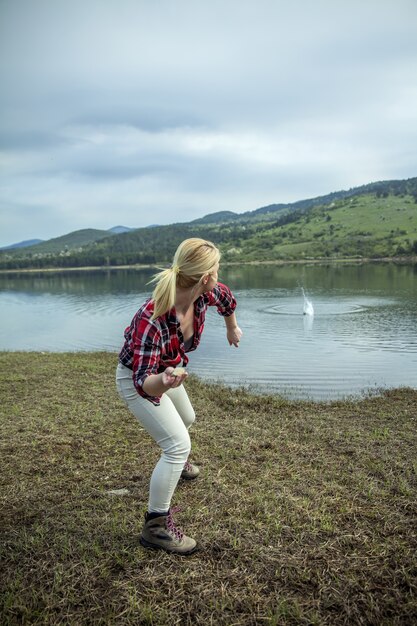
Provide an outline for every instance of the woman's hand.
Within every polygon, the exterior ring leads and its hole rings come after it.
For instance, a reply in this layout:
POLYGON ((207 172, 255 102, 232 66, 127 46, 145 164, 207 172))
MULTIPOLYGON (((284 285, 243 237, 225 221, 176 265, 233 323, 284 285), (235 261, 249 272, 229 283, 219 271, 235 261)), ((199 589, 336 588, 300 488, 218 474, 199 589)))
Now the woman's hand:
POLYGON ((241 329, 237 326, 236 326, 232 328, 227 328, 227 339, 229 343, 229 345, 233 345, 238 348, 239 346, 240 339, 243 333, 242 333, 241 329))
POLYGON ((185 369, 183 374, 177 375, 171 375, 174 371, 174 367, 168 367, 162 374, 162 382, 166 388, 174 388, 180 386, 188 376, 188 373, 185 369))
MULTIPOLYGON (((188 377, 188 372, 184 370, 184 372, 179 375, 171 375, 174 371, 174 367, 168 367, 164 372, 157 374, 151 374, 144 380, 143 387, 144 391, 151 396, 162 396, 168 389, 176 387, 182 384, 186 377, 188 377)), ((184 369, 182 367, 180 371, 184 369)))

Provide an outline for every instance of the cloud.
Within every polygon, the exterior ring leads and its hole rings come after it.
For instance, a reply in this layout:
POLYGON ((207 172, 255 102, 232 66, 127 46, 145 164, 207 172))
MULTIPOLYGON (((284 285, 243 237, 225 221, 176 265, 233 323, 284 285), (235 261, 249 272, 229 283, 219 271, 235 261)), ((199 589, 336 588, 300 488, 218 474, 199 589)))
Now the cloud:
POLYGON ((270 203, 296 200, 384 178, 405 178, 416 174, 417 112, 417 5, 411 0, 336 3, 331 0, 287 2, 279 0, 236 1, 162 0, 153 3, 142 0, 71 2, 60 0, 4 0, 0 5, 0 77, 3 88, 0 98, 0 177, 1 245, 36 236, 45 238, 86 226, 108 228, 120 222, 133 226, 176 221, 179 212, 186 220, 221 209, 243 211, 270 203))

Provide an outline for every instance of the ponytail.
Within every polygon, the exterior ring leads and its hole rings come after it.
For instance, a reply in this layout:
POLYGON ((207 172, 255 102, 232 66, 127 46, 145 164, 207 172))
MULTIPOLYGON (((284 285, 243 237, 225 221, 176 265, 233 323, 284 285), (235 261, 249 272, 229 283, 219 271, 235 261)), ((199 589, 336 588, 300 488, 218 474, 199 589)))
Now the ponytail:
POLYGON ((152 295, 152 299, 154 300, 154 311, 151 318, 153 320, 171 309, 175 303, 177 274, 172 267, 161 271, 155 275, 151 281, 157 283, 152 295))

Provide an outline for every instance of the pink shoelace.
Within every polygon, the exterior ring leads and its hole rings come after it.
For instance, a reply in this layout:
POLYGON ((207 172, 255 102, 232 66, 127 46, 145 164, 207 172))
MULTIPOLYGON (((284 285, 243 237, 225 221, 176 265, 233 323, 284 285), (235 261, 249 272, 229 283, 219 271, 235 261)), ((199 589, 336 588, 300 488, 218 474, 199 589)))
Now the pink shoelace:
POLYGON ((189 471, 193 470, 192 469, 192 464, 187 460, 184 465, 184 470, 189 471))
POLYGON ((173 533, 178 540, 180 540, 183 538, 184 534, 181 529, 176 526, 174 521, 173 518, 173 514, 178 512, 181 510, 180 507, 174 507, 169 509, 169 511, 166 518, 166 526, 169 531, 173 533))

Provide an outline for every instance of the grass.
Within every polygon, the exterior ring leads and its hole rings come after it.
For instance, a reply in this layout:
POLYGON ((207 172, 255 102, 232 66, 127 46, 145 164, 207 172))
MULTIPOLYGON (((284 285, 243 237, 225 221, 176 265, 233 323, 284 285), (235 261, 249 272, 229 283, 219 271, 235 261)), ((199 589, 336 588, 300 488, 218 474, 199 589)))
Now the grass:
POLYGON ((193 460, 199 464, 203 475, 194 483, 180 483, 173 503, 183 505, 177 520, 187 533, 200 541, 201 551, 187 558, 142 549, 138 541, 146 504, 149 478, 159 452, 118 398, 113 384, 116 355, 105 353, 53 354, 0 352, 1 381, 1 506, 0 623, 56 625, 150 625, 365 624, 412 624, 417 620, 416 499, 417 390, 396 389, 358 401, 326 403, 292 402, 277 396, 254 396, 245 391, 204 384, 192 376, 187 384, 198 418, 192 432, 193 460), (128 488, 127 496, 111 496, 109 490, 128 488))

